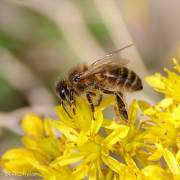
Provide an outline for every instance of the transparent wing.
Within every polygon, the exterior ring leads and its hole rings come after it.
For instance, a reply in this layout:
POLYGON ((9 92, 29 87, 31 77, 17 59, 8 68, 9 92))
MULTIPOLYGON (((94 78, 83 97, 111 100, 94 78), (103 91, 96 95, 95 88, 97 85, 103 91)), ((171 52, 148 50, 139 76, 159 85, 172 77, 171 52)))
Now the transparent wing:
POLYGON ((89 66, 88 70, 81 75, 80 78, 81 79, 88 77, 90 75, 92 75, 98 73, 102 71, 109 66, 109 67, 112 66, 124 66, 128 64, 129 62, 129 60, 121 58, 118 55, 118 53, 123 50, 131 46, 132 46, 132 44, 127 46, 112 52, 112 53, 109 54, 105 56, 104 57, 97 60, 89 66))
POLYGON ((114 66, 119 67, 121 67, 127 65, 129 61, 126 59, 114 59, 108 58, 106 59, 98 60, 98 62, 96 62, 90 65, 87 71, 86 71, 80 76, 80 80, 81 79, 88 77, 90 75, 96 74, 101 72, 102 71, 107 68, 116 67, 114 66))
POLYGON ((122 59, 121 60, 117 54, 122 51, 134 45, 132 44, 128 44, 130 45, 125 46, 122 48, 114 51, 109 54, 105 55, 104 57, 97 60, 90 66, 92 66, 100 64, 100 65, 104 63, 102 62, 108 63, 108 59, 109 61, 110 62, 119 61, 119 63, 123 64, 121 65, 125 65, 129 62, 126 60, 122 59))
POLYGON ((129 60, 121 58, 114 54, 109 54, 111 55, 106 55, 105 57, 95 61, 95 62, 90 65, 90 68, 93 69, 98 69, 96 68, 101 67, 112 64, 113 66, 114 64, 124 66, 128 64, 129 62, 129 60))

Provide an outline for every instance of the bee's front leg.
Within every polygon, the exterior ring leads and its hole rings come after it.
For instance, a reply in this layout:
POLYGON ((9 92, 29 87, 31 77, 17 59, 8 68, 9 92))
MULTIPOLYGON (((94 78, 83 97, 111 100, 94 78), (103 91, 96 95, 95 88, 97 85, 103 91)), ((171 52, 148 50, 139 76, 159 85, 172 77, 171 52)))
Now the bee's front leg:
POLYGON ((64 110, 69 117, 70 118, 72 119, 72 116, 71 116, 66 108, 64 103, 62 101, 62 106, 64 110))
POLYGON ((75 103, 73 103, 72 105, 72 109, 74 116, 76 114, 75 105, 75 103))

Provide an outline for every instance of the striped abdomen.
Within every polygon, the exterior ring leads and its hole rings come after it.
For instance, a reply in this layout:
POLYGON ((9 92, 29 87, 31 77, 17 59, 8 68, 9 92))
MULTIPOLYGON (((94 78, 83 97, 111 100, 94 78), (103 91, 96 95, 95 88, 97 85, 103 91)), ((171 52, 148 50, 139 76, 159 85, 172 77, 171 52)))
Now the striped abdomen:
POLYGON ((127 91, 137 91, 143 89, 141 79, 139 78, 137 74, 125 67, 115 67, 113 68, 108 70, 105 72, 104 70, 104 86, 108 86, 110 86, 106 88, 112 88, 118 90, 123 90, 123 89, 127 91), (108 85, 107 84, 108 82, 108 85))

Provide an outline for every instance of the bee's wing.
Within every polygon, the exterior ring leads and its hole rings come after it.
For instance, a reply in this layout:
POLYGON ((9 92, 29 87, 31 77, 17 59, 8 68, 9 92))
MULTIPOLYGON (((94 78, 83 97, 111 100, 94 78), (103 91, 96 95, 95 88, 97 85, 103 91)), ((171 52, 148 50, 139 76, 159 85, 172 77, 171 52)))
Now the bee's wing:
POLYGON ((100 67, 105 66, 111 64, 115 64, 123 66, 127 65, 129 62, 129 60, 118 57, 116 54, 109 54, 104 57, 95 61, 95 62, 90 65, 90 68, 93 69, 97 69, 97 67, 100 67))
POLYGON ((125 46, 122 48, 112 52, 109 54, 108 54, 102 58, 101 58, 97 60, 89 66, 88 70, 81 75, 80 78, 81 79, 83 79, 89 76, 90 75, 92 75, 100 72, 103 71, 104 68, 110 65, 123 66, 127 65, 129 61, 127 59, 123 59, 118 56, 118 53, 125 49, 126 49, 132 46, 134 44, 130 44, 126 46, 125 46))
POLYGON ((91 66, 97 66, 98 64, 100 65, 110 63, 117 63, 118 60, 118 63, 122 65, 126 65, 128 62, 128 60, 122 59, 121 60, 117 54, 122 51, 134 45, 132 44, 128 44, 130 45, 125 46, 122 48, 114 51, 109 54, 105 55, 104 57, 99 59, 94 62, 91 66))
POLYGON ((107 56, 94 62, 94 63, 90 65, 87 71, 83 73, 80 77, 80 79, 83 79, 91 75, 93 75, 101 72, 106 68, 109 66, 110 67, 115 67, 113 66, 120 67, 127 65, 129 61, 126 59, 119 58, 112 56, 107 55, 107 56))

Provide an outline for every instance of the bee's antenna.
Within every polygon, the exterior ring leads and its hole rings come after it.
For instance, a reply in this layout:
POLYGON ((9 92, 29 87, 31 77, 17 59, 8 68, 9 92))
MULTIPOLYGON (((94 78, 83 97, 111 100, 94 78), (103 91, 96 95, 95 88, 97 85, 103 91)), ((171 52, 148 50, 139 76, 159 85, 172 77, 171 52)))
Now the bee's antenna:
POLYGON ((134 45, 135 44, 130 44, 128 45, 127 45, 119 49, 112 51, 108 54, 105 56, 110 56, 114 54, 122 51, 134 45))
POLYGON ((112 51, 108 54, 101 58, 97 60, 93 63, 92 62, 92 66, 97 64, 98 62, 111 56, 122 51, 123 50, 124 50, 134 45, 135 44, 130 44, 128 45, 127 45, 121 48, 114 51, 112 51))

